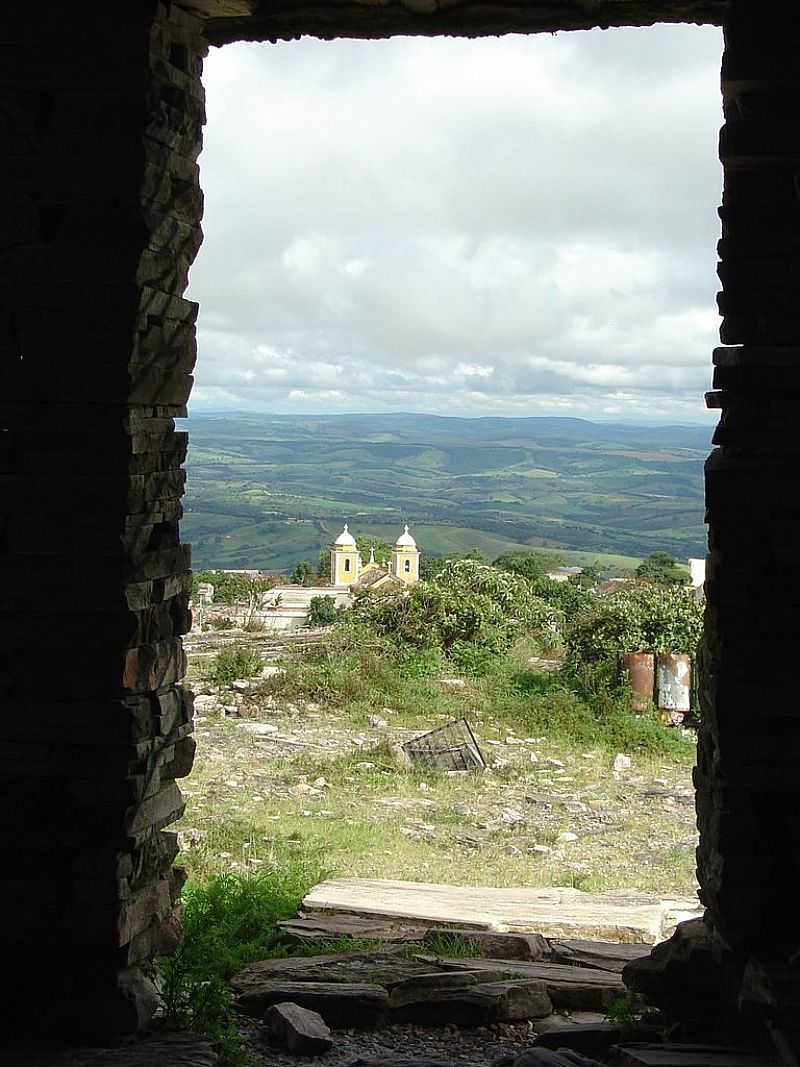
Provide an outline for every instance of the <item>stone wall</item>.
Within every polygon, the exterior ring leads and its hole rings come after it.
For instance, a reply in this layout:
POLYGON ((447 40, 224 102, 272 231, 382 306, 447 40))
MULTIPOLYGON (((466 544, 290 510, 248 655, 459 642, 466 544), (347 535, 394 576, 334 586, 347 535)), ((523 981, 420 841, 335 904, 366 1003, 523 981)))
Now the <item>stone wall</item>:
POLYGON ((796 541, 800 525, 796 399, 800 385, 800 130, 796 116, 800 86, 800 22, 781 4, 734 3, 726 21, 722 84, 725 122, 719 142, 724 175, 719 274, 724 289, 719 296, 722 346, 714 352, 714 391, 708 401, 722 412, 706 474, 709 544, 706 629, 701 696, 703 718, 697 776, 699 828, 698 873, 727 997, 737 1006, 779 1016, 800 994, 800 977, 788 964, 800 951, 800 917, 795 902, 800 874, 800 827, 796 813, 800 725, 798 713, 797 626, 800 586, 796 541))
POLYGON ((200 245, 202 204, 197 165, 204 114, 201 65, 206 46, 195 20, 167 3, 90 4, 67 20, 62 5, 19 5, 0 28, 0 124, 5 132, 0 205, 0 806, 2 862, 0 943, 5 960, 14 959, 12 1017, 34 1014, 38 1030, 128 1032, 145 1020, 153 1006, 152 991, 138 967, 173 936, 169 921, 180 882, 172 868, 177 836, 164 829, 183 812, 176 779, 188 773, 193 757, 191 696, 178 685, 185 668, 180 636, 189 629, 190 555, 179 539, 187 435, 174 430, 192 386, 197 306, 182 299, 190 265, 200 245))

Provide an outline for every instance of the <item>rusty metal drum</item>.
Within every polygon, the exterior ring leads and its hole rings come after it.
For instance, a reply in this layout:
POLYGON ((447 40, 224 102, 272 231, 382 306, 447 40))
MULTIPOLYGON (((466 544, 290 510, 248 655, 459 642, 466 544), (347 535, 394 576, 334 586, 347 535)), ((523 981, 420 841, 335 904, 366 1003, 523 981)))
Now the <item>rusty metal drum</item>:
POLYGON ((654 665, 654 654, 646 652, 632 652, 623 654, 622 661, 623 674, 632 692, 632 707, 635 712, 644 712, 652 709, 653 703, 655 670, 654 665))
POLYGON ((661 653, 657 660, 657 680, 659 717, 665 722, 680 725, 690 710, 691 657, 685 654, 661 653))

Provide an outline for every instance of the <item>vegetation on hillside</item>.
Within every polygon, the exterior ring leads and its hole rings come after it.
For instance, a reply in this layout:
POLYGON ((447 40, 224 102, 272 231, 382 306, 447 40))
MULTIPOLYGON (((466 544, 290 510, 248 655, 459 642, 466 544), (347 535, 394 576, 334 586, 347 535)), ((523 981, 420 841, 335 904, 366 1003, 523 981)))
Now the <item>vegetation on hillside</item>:
POLYGON ((704 552, 702 466, 709 447, 708 430, 673 427, 634 428, 558 419, 436 419, 424 416, 367 416, 315 417, 234 415, 224 418, 193 417, 190 424, 189 480, 184 529, 199 566, 249 567, 289 573, 298 559, 316 561, 347 519, 362 538, 393 543, 405 519, 412 519, 415 535, 428 558, 478 549, 489 558, 536 547, 578 564, 613 552, 616 566, 634 568, 644 556, 661 549, 681 559, 704 552))

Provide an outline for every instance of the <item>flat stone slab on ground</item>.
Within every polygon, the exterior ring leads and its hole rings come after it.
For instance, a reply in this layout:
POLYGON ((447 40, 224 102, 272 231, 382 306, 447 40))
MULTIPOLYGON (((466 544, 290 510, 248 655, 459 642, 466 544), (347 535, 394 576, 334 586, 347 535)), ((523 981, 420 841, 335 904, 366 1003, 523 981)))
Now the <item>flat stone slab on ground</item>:
POLYGON ((468 944, 479 954, 498 959, 507 959, 535 961, 549 956, 551 951, 548 941, 540 934, 503 933, 490 931, 445 927, 431 927, 425 934, 422 940, 426 947, 450 938, 457 939, 468 944))
POLYGON ((295 918, 281 921, 277 924, 285 933, 295 937, 302 941, 327 940, 343 937, 365 940, 409 942, 422 941, 428 929, 427 926, 413 924, 399 920, 393 921, 377 918, 361 918, 356 916, 342 915, 328 917, 322 916, 306 916, 302 914, 295 918))
POLYGON ((217 1067, 221 1059, 208 1039, 189 1033, 150 1035, 117 1048, 57 1049, 38 1046, 25 1047, 5 1050, 11 1058, 7 1062, 15 1067, 156 1067, 217 1067))
POLYGON ((390 999, 392 1018, 402 1022, 412 1022, 423 1025, 438 1026, 480 1027, 500 1022, 512 1022, 540 1018, 552 1013, 552 1003, 542 982, 535 980, 501 981, 451 988, 395 988, 390 999))
POLYGON ((559 1028, 554 1026, 545 1033, 539 1033, 535 1041, 535 1046, 557 1050, 565 1047, 586 1055, 604 1055, 611 1046, 619 1043, 624 1035, 621 1026, 603 1021, 593 1023, 566 1023, 559 1028))
POLYGON ((267 1011, 264 1018, 267 1027, 270 1040, 285 1047, 292 1053, 298 1055, 320 1055, 332 1047, 333 1043, 329 1027, 318 1013, 291 1002, 272 1005, 267 1011))
POLYGON ((649 895, 633 893, 587 894, 573 888, 494 888, 369 879, 330 879, 312 888, 303 901, 304 913, 347 914, 363 918, 380 916, 422 923, 502 932, 539 933, 548 938, 594 940, 650 944, 660 941, 671 934, 676 915, 701 914, 697 900, 660 900, 649 895))
POLYGON ((472 959, 459 958, 447 959, 442 958, 436 961, 444 970, 505 970, 507 974, 516 978, 527 978, 542 981, 555 1007, 571 1011, 604 1011, 615 1000, 627 992, 619 973, 546 962, 505 961, 480 958, 472 959))
POLYGON ((389 985, 417 975, 429 972, 433 969, 428 962, 410 959, 387 952, 366 953, 362 952, 318 955, 311 957, 294 957, 258 961, 245 968, 231 979, 231 985, 236 993, 244 994, 268 981, 274 980, 304 982, 366 982, 378 985, 389 985))
POLYGON ((379 1026, 385 1022, 388 1014, 389 998, 387 991, 381 986, 367 983, 353 983, 281 980, 267 980, 258 985, 254 985, 239 996, 238 1002, 241 1009, 251 1015, 259 1016, 273 1005, 283 1002, 291 1002, 320 1014, 326 1023, 333 1028, 353 1027, 367 1029, 379 1026))
POLYGON ((664 1044, 628 1044, 620 1046, 612 1055, 613 1067, 779 1067, 779 1061, 775 1058, 762 1053, 739 1050, 720 1046, 692 1044, 664 1044))
POLYGON ((626 944, 607 942, 595 942, 584 940, 554 940, 551 944, 553 962, 582 967, 621 973, 625 965, 632 960, 640 958, 649 954, 650 947, 645 945, 626 944))

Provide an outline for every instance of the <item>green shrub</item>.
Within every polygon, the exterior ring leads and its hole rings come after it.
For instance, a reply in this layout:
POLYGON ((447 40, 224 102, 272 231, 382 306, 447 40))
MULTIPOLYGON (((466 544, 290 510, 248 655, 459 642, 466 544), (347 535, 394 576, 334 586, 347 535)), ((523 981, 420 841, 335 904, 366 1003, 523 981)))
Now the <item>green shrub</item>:
POLYGON ((254 649, 242 644, 238 644, 221 650, 215 658, 210 677, 218 686, 227 686, 237 679, 251 678, 259 675, 263 667, 263 661, 261 655, 254 649))
POLYGON ((227 874, 214 877, 204 884, 188 882, 182 893, 184 937, 175 955, 158 961, 163 1003, 168 1023, 205 1033, 220 1043, 227 1065, 244 1064, 243 1043, 234 1024, 234 1011, 228 979, 250 963, 270 956, 287 954, 287 941, 276 923, 295 914, 304 895, 312 885, 326 876, 326 872, 313 865, 294 859, 272 864, 252 875, 227 874))
POLYGON ((212 618, 208 620, 208 624, 212 629, 220 631, 226 631, 234 628, 235 624, 233 619, 229 617, 220 617, 218 618, 212 618))
POLYGON ((449 654, 450 661, 457 672, 475 677, 482 677, 497 669, 499 660, 496 651, 492 647, 472 642, 458 641, 451 648, 449 654))
POLYGON ((337 610, 334 598, 326 596, 316 596, 311 598, 309 606, 308 622, 309 626, 316 627, 326 627, 331 625, 337 621, 337 610))
POLYGON ((607 597, 594 599, 590 607, 579 615, 568 629, 566 639, 570 661, 574 664, 589 664, 607 659, 616 659, 620 654, 634 651, 669 652, 693 654, 702 634, 703 610, 690 589, 678 586, 667 586, 650 583, 634 583, 607 597))
POLYGON ((505 713, 509 719, 515 719, 525 732, 544 735, 580 745, 597 745, 612 751, 670 754, 688 744, 679 733, 660 724, 654 716, 634 715, 626 694, 607 691, 596 692, 588 700, 570 688, 566 679, 558 675, 539 676, 539 681, 529 673, 516 677, 517 693, 526 699, 505 699, 505 713))

